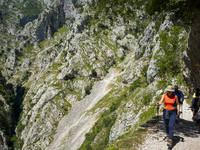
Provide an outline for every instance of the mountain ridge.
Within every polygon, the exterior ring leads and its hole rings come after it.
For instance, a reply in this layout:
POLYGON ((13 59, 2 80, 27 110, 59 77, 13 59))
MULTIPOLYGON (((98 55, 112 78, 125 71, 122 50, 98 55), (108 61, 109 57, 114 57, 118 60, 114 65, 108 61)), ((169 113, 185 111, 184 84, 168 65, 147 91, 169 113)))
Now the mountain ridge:
MULTIPOLYGON (((161 78, 157 76, 158 67, 154 63, 158 61, 154 57, 160 47, 160 33, 165 30, 169 36, 170 30, 174 23, 170 19, 170 14, 163 15, 164 20, 160 18, 156 21, 146 15, 143 9, 138 10, 136 18, 128 21, 117 16, 114 22, 112 18, 105 18, 105 20, 91 20, 92 15, 87 12, 81 13, 84 8, 91 6, 83 0, 81 1, 61 0, 56 1, 40 14, 38 18, 32 22, 27 23, 23 29, 17 32, 14 39, 4 43, 1 47, 1 56, 2 72, 6 78, 7 82, 13 85, 15 95, 19 94, 16 87, 20 86, 26 89, 20 100, 16 97, 15 102, 21 105, 21 113, 14 135, 17 138, 12 138, 13 145, 13 149, 46 149, 58 138, 54 138, 58 129, 59 122, 69 114, 75 106, 82 102, 85 98, 91 94, 96 82, 103 82, 110 68, 118 68, 122 73, 113 84, 109 85, 111 91, 101 99, 97 105, 103 110, 103 115, 99 112, 99 119, 88 128, 84 143, 93 147, 101 146, 93 141, 98 141, 106 143, 113 142, 127 132, 134 131, 138 125, 150 116, 146 116, 146 112, 153 114, 153 107, 167 84, 179 84, 181 89, 188 94, 195 87, 190 84, 188 89, 181 73, 173 78, 170 82, 160 82, 161 78), (90 134, 92 134, 93 144, 88 144, 87 141, 90 134), (94 129, 95 125, 103 125, 95 134, 94 129), (94 21, 89 28, 88 21, 94 21), (158 94, 155 93, 161 89, 163 90, 158 94), (110 100, 106 104, 106 99, 110 100), (113 120, 110 122, 106 120, 113 120)), ((190 79, 192 74, 182 61, 182 69, 185 78, 190 79)), ((181 34, 187 36, 189 33, 183 28, 178 38, 182 38, 181 34)), ((186 50, 181 56, 189 60, 186 50)), ((98 106, 94 105, 93 109, 98 106)), ((187 65, 191 65, 190 61, 187 65)))

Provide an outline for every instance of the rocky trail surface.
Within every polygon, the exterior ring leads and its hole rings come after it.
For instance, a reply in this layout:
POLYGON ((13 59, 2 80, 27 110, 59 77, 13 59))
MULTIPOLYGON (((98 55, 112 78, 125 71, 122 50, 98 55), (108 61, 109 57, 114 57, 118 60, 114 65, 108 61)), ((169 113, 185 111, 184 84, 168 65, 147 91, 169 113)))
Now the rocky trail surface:
MULTIPOLYGON (((180 122, 179 124, 175 123, 174 130, 173 142, 173 146, 172 149, 175 150, 200 150, 200 127, 199 123, 198 126, 195 126, 195 124, 192 120, 192 112, 189 105, 185 102, 184 102, 182 107, 183 109, 183 113, 180 117, 180 122)), ((150 128, 149 133, 146 138, 146 140, 139 148, 139 150, 163 150, 168 149, 166 140, 165 139, 166 134, 165 133, 165 129, 163 119, 161 114, 161 118, 160 118, 158 123, 154 127, 150 128)))
POLYGON ((112 68, 114 69, 110 69, 108 74, 106 78, 103 80, 95 83, 91 91, 90 95, 87 96, 82 100, 73 105, 68 115, 63 118, 60 122, 58 126, 58 130, 56 136, 55 134, 54 140, 51 144, 47 149, 48 150, 74 150, 78 149, 81 145, 85 138, 85 134, 90 131, 94 124, 98 118, 98 115, 101 110, 97 110, 93 113, 87 113, 87 110, 89 110, 94 107, 97 102, 102 98, 111 90, 110 83, 115 80, 117 76, 123 73, 119 73, 119 70, 112 68))

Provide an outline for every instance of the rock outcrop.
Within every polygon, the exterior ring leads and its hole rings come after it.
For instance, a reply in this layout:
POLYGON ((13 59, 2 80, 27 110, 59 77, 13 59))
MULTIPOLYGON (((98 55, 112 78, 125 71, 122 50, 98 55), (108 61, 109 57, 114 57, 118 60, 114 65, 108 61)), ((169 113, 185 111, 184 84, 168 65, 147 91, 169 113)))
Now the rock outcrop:
POLYGON ((8 148, 7 141, 3 132, 1 130, 0 132, 0 149, 3 150, 8 150, 8 148))

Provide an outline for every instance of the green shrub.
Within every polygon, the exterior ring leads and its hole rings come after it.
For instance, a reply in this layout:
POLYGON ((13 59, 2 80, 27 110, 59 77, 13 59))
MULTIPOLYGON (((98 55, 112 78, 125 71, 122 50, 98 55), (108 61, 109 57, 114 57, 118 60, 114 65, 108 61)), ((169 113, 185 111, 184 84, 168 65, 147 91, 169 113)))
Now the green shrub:
POLYGON ((83 8, 83 4, 79 3, 74 3, 75 8, 83 8))
POLYGON ((90 88, 91 87, 87 86, 84 88, 86 95, 89 95, 90 93, 90 88))
POLYGON ((93 77, 97 77, 97 73, 94 68, 93 70, 92 68, 92 75, 93 77))
POLYGON ((130 92, 134 91, 136 88, 141 86, 140 79, 139 77, 137 80, 136 78, 135 82, 134 80, 132 84, 131 82, 130 91, 130 92))
POLYGON ((167 1, 157 0, 148 0, 148 1, 145 5, 146 12, 150 15, 152 15, 156 14, 155 16, 157 17, 157 13, 158 14, 164 12, 173 14, 173 18, 177 19, 176 20, 180 19, 184 25, 192 25, 190 24, 194 21, 195 15, 194 16, 195 8, 199 6, 200 2, 196 0, 191 3, 191 1, 187 0, 171 0, 167 1))
POLYGON ((23 140, 20 139, 22 138, 20 138, 15 135, 11 138, 11 142, 13 143, 13 149, 22 149, 23 144, 24 144, 23 140))
POLYGON ((31 77, 31 72, 26 71, 24 76, 22 78, 22 82, 25 81, 27 81, 29 77, 30 75, 31 77))
POLYGON ((118 107, 116 102, 113 102, 110 108, 110 110, 111 112, 116 110, 118 107))
POLYGON ((158 81, 158 83, 157 88, 160 89, 165 89, 168 83, 166 80, 162 80, 158 81))
POLYGON ((84 145, 83 144, 83 148, 79 148, 79 150, 92 150, 92 147, 90 145, 91 143, 86 141, 84 145))
POLYGON ((103 124, 104 122, 105 127, 109 127, 108 126, 112 121, 113 120, 109 117, 107 117, 103 119, 103 124))
POLYGON ((98 28, 101 28, 103 30, 108 29, 108 26, 101 23, 99 23, 98 26, 98 28))
POLYGON ((107 149, 105 150, 120 150, 115 146, 111 147, 110 147, 107 149))
POLYGON ((75 78, 74 74, 67 74, 64 78, 64 80, 73 80, 75 78))
POLYGON ((28 0, 26 1, 20 5, 18 6, 20 10, 21 10, 23 14, 27 15, 28 17, 32 17, 37 15, 41 13, 43 10, 43 9, 42 5, 40 1, 30 0, 28 0))
POLYGON ((152 48, 153 50, 154 45, 150 45, 150 51, 152 51, 152 48))
POLYGON ((21 133, 25 127, 25 126, 27 126, 20 123, 22 122, 18 123, 17 130, 20 134, 21 133))
POLYGON ((90 9, 93 9, 90 11, 94 11, 94 15, 95 19, 101 18, 103 17, 112 18, 116 18, 117 16, 121 16, 121 17, 126 19, 130 19, 134 18, 135 14, 132 8, 133 7, 137 7, 135 6, 139 3, 135 3, 134 1, 130 0, 125 0, 127 1, 121 0, 110 0, 109 2, 107 1, 101 0, 97 0, 96 2, 91 5, 90 9))
POLYGON ((149 105, 152 99, 152 98, 151 94, 147 94, 149 95, 145 95, 143 99, 143 105, 149 105))
POLYGON ((116 40, 117 38, 117 40, 121 40, 121 36, 117 36, 116 40))
POLYGON ((93 133, 86 133, 85 138, 86 136, 86 140, 91 141, 93 141, 95 137, 95 133, 91 132, 93 133))
POLYGON ((146 65, 142 68, 141 73, 145 78, 147 76, 147 72, 149 65, 146 65))
POLYGON ((175 76, 180 73, 181 69, 182 58, 183 56, 182 52, 185 50, 186 46, 184 41, 186 40, 185 37, 181 37, 179 40, 179 36, 182 31, 182 29, 181 28, 177 26, 173 26, 170 30, 170 35, 168 34, 166 30, 160 33, 162 34, 159 35, 160 41, 160 48, 156 53, 154 57, 154 59, 156 59, 157 60, 155 64, 158 67, 157 76, 164 78, 168 77, 170 78, 175 76))

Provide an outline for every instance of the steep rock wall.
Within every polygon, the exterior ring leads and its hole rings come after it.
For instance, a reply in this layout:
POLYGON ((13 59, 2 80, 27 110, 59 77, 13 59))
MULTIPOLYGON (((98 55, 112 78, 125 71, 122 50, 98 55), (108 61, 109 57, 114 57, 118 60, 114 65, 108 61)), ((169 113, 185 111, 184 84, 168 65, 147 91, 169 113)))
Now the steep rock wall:
POLYGON ((196 8, 195 11, 194 22, 191 26, 190 34, 189 37, 188 41, 187 56, 189 56, 185 58, 186 65, 188 68, 188 69, 184 74, 186 80, 188 85, 189 85, 191 94, 193 92, 194 92, 196 87, 200 87, 200 67, 200 31, 200 8, 196 8))

